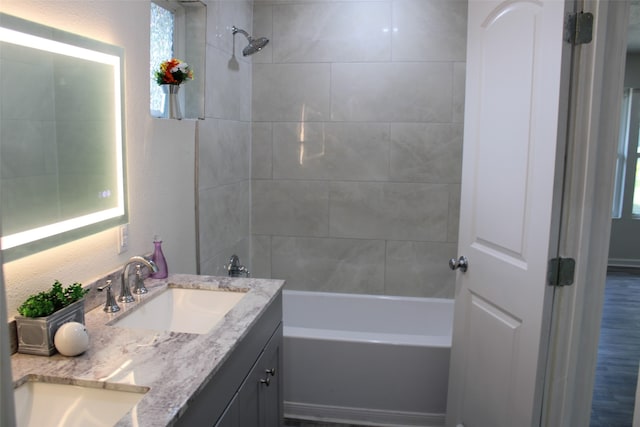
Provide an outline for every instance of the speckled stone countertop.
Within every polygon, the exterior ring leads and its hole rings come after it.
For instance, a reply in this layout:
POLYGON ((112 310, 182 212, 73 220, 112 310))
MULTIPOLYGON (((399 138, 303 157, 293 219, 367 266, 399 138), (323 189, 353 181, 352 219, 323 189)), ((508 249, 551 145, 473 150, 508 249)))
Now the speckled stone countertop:
MULTIPOLYGON (((50 357, 16 354, 12 355, 12 369, 14 382, 19 383, 30 377, 42 378, 49 381, 127 390, 148 390, 138 404, 115 425, 120 426, 171 426, 187 409, 188 403, 215 374, 237 345, 280 292, 284 282, 279 280, 188 275, 171 275, 166 279, 148 279, 144 281, 150 293, 135 297, 141 301, 128 304, 119 303, 121 310, 114 314, 106 314, 100 305, 85 314, 85 323, 90 339, 90 349, 78 357, 66 357, 59 354, 50 357), (208 334, 194 334, 114 327, 105 325, 132 310, 161 291, 168 286, 231 291, 249 291, 208 334)), ((115 295, 119 294, 119 285, 114 284, 115 295)))

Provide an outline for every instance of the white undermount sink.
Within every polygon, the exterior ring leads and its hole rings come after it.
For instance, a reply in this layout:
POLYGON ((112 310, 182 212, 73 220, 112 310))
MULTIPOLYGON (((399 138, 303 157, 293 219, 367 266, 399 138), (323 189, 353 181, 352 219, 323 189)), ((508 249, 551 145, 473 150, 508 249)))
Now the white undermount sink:
POLYGON ((247 292, 239 291, 212 290, 170 287, 143 303, 109 325, 114 326, 131 328, 204 334, 210 331, 242 298, 247 292))
POLYGON ((17 427, 68 426, 80 426, 87 427, 112 426, 126 414, 142 399, 148 388, 135 386, 124 386, 128 391, 94 387, 36 381, 28 381, 14 389, 17 427))

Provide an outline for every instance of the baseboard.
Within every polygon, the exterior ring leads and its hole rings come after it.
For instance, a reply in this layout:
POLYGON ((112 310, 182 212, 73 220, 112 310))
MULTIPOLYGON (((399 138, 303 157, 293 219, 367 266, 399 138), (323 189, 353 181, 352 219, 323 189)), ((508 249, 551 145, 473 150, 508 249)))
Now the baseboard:
POLYGON ((423 427, 437 427, 445 425, 445 414, 437 414, 382 410, 376 409, 344 407, 338 406, 319 405, 285 401, 284 406, 285 417, 287 418, 327 422, 353 424, 364 423, 370 426, 383 426, 406 427, 420 426, 423 427))
POLYGON ((608 266, 616 268, 627 268, 640 269, 640 259, 630 259, 612 258, 608 259, 608 266))

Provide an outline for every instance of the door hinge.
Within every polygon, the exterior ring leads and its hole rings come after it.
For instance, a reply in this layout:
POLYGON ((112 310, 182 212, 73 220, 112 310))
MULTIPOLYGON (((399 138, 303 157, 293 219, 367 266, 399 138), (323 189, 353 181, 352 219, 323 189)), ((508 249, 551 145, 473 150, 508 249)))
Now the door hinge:
POLYGON ((548 276, 548 284, 551 286, 568 286, 574 283, 575 261, 573 258, 554 258, 549 261, 548 276))
POLYGON ((568 14, 565 19, 564 32, 564 40, 569 43, 574 45, 587 44, 592 41, 594 16, 592 13, 586 12, 578 12, 576 13, 568 14))

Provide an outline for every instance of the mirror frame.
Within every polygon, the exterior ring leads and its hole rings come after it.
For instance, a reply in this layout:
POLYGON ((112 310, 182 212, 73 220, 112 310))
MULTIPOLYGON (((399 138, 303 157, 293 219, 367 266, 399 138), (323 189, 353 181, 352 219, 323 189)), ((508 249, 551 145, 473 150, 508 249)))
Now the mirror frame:
POLYGON ((0 42, 7 42, 41 50, 107 64, 113 66, 115 107, 114 115, 115 139, 113 147, 116 151, 117 187, 117 207, 97 211, 54 223, 46 224, 42 226, 0 238, 2 253, 5 262, 14 260, 100 232, 128 222, 128 201, 126 177, 124 90, 124 49, 119 47, 2 13, 0 13, 0 42))

